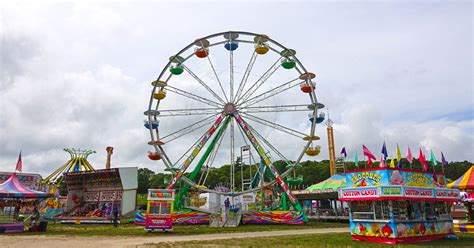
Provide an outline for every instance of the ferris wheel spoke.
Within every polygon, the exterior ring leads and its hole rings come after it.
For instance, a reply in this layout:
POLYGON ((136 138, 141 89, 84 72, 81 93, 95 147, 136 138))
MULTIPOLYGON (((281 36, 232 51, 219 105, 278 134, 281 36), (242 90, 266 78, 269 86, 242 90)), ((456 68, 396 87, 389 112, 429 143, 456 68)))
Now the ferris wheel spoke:
MULTIPOLYGON (((250 146, 248 142, 247 143, 247 138, 243 132, 241 128, 238 128, 238 130, 239 130, 244 142, 246 146, 250 146)), ((250 153, 251 158, 253 161, 257 161, 259 160, 255 160, 255 156, 254 158, 253 153, 250 153)), ((251 166, 250 164, 249 166, 251 166)))
POLYGON ((257 53, 254 51, 250 59, 243 76, 236 93, 235 98, 235 99, 239 99, 240 95, 243 91, 248 80, 248 78, 253 67, 255 63, 257 57, 257 53))
POLYGON ((311 105, 300 104, 298 105, 287 105, 267 106, 250 106, 242 108, 241 109, 241 113, 250 113, 271 112, 288 112, 307 111, 311 111, 310 107, 311 105))
POLYGON ((180 116, 203 115, 213 115, 222 112, 222 108, 197 108, 195 109, 175 109, 163 110, 159 110, 160 114, 158 115, 161 117, 168 117, 173 116, 171 117, 180 116))
POLYGON ((212 166, 219 150, 226 133, 227 129, 226 128, 223 132, 223 133, 219 138, 217 145, 214 147, 213 151, 210 156, 206 164, 207 167, 212 166))
POLYGON ((173 165, 173 164, 164 150, 161 146, 158 146, 158 148, 161 154, 162 154, 163 160, 164 163, 167 168, 171 168, 173 165))
POLYGON ((252 94, 258 90, 263 83, 270 78, 273 73, 277 71, 280 67, 279 62, 280 62, 280 58, 278 58, 272 66, 255 82, 254 82, 237 101, 237 104, 241 104, 241 103, 246 101, 252 94))
POLYGON ((206 144, 207 142, 210 138, 215 132, 225 118, 225 113, 221 113, 209 130, 206 131, 201 137, 198 141, 191 153, 179 168, 179 169, 171 181, 167 186, 166 189, 170 189, 173 188, 176 183, 182 176, 189 166, 197 156, 201 150, 206 144))
POLYGON ((250 114, 246 113, 242 113, 242 115, 246 117, 248 119, 256 122, 269 127, 286 133, 296 137, 299 138, 303 139, 307 135, 303 133, 285 126, 266 120, 250 114))
POLYGON ((178 159, 174 164, 173 162, 173 167, 176 167, 187 155, 188 157, 191 151, 200 141, 200 139, 197 140, 190 146, 189 147, 183 154, 182 156, 178 158, 178 159))
POLYGON ((248 122, 243 121, 245 122, 245 123, 249 128, 255 135, 256 136, 269 148, 278 155, 281 159, 285 161, 285 163, 290 164, 289 160, 280 152, 268 141, 258 132, 257 133, 256 129, 252 127, 254 126, 249 125, 248 122))
POLYGON ((225 103, 222 98, 218 95, 205 83, 196 75, 193 71, 183 64, 182 63, 183 68, 200 84, 208 91, 218 100, 222 103, 224 104, 225 103))
POLYGON ((225 99, 226 99, 226 103, 227 102, 229 101, 223 87, 218 75, 212 62, 209 55, 208 57, 207 55, 207 60, 208 60, 211 67, 218 83, 225 99))
POLYGON ((272 162, 259 143, 253 134, 251 129, 238 113, 233 114, 236 118, 237 122, 253 145, 266 165, 274 176, 282 189, 288 197, 288 198, 297 211, 302 211, 302 207, 293 195, 291 191, 288 186, 282 178, 280 174, 276 169, 272 162))
POLYGON ((229 64, 230 68, 230 87, 229 85, 230 94, 229 92, 230 97, 230 101, 233 102, 233 98, 234 84, 234 75, 233 52, 232 50, 228 51, 230 52, 229 58, 230 62, 229 64))
POLYGON ((269 98, 274 96, 291 89, 300 84, 299 82, 299 78, 294 78, 296 79, 291 80, 276 87, 268 91, 248 99, 247 101, 243 103, 245 106, 249 106, 254 105, 269 98))
POLYGON ((234 123, 232 118, 231 117, 230 124, 230 158, 231 162, 230 171, 231 173, 230 178, 231 182, 230 183, 231 187, 231 191, 234 192, 235 190, 235 149, 234 144, 235 146, 234 133, 234 123))
POLYGON ((194 94, 184 90, 168 85, 167 87, 166 85, 166 90, 191 99, 204 103, 211 106, 217 107, 221 107, 223 105, 211 100, 194 94))
POLYGON ((207 117, 191 124, 172 133, 166 135, 160 138, 163 142, 168 143, 185 135, 195 131, 211 123, 212 123, 213 119, 212 118, 216 116, 214 115, 207 117))

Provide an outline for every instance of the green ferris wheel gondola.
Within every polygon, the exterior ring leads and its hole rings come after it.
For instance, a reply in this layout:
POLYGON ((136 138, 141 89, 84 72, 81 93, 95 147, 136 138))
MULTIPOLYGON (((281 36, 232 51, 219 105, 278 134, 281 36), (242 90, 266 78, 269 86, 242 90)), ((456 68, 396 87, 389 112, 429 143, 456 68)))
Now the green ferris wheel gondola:
POLYGON ((173 66, 170 68, 170 72, 174 75, 178 75, 182 74, 184 70, 183 67, 178 65, 179 66, 173 66))
POLYGON ((286 59, 281 62, 281 66, 286 69, 292 69, 296 66, 296 62, 292 59, 286 59))

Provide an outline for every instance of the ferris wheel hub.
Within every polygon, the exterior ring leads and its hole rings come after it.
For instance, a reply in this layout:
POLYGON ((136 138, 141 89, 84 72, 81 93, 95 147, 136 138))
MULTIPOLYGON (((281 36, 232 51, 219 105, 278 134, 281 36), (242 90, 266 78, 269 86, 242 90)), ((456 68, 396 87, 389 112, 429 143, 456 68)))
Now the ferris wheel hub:
POLYGON ((224 112, 228 115, 230 115, 238 111, 237 110, 237 109, 235 104, 230 102, 224 105, 224 112))

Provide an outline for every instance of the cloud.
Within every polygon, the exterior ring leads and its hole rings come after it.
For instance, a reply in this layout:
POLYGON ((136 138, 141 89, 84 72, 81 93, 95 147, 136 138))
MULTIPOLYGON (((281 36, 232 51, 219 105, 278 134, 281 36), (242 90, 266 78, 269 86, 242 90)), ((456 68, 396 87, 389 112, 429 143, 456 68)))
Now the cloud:
POLYGON ((335 139, 337 154, 343 146, 345 146, 351 160, 356 150, 359 154, 359 158, 362 158, 362 144, 366 145, 372 152, 373 154, 380 155, 383 142, 386 142, 389 155, 395 157, 396 144, 399 144, 403 157, 408 146, 416 155, 420 146, 427 154, 431 149, 439 157, 441 150, 450 161, 474 160, 474 156, 471 151, 474 150, 474 136, 472 132, 474 125, 474 120, 460 121, 455 121, 444 119, 417 122, 408 120, 394 123, 383 123, 381 112, 375 106, 367 105, 363 106, 354 107, 342 113, 342 122, 334 125, 335 139))

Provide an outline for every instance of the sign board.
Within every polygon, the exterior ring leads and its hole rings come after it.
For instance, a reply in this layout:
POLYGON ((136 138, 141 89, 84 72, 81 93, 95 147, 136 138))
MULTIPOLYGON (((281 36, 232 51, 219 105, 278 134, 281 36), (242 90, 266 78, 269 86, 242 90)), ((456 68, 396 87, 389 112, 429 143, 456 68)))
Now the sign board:
POLYGON ((174 190, 160 189, 149 189, 148 192, 148 200, 174 200, 174 195, 175 191, 174 190))
POLYGON ((255 202, 255 198, 253 194, 254 193, 250 193, 248 194, 244 194, 240 197, 242 197, 242 202, 243 204, 247 204, 255 202))
POLYGON ((437 200, 435 199, 454 201, 459 200, 460 195, 459 190, 455 189, 437 189, 431 188, 413 187, 391 186, 382 186, 378 187, 369 187, 347 188, 341 189, 339 192, 339 200, 359 200, 363 201, 365 199, 381 199, 379 200, 388 199, 393 199, 394 197, 397 199, 404 199, 408 200, 417 199, 423 200, 424 199, 437 200))
POLYGON ((392 197, 395 196, 403 196, 402 186, 382 186, 381 189, 381 195, 384 196, 392 197))
POLYGON ((341 189, 340 193, 340 197, 343 198, 356 198, 360 199, 376 197, 379 195, 379 188, 377 187, 365 187, 363 188, 355 189, 347 188, 341 189))
POLYGON ((430 188, 419 188, 411 187, 407 187, 405 188, 404 189, 404 193, 405 197, 420 198, 434 198, 435 196, 434 191, 435 193, 434 189, 430 188))
POLYGON ((348 172, 346 175, 347 187, 355 188, 358 187, 383 186, 394 185, 398 185, 406 187, 442 188, 446 188, 446 178, 443 174, 431 172, 424 172, 405 169, 381 168, 374 169, 370 169, 359 171, 348 172))
POLYGON ((445 199, 453 199, 453 198, 458 200, 460 198, 460 194, 459 190, 453 189, 436 189, 436 198, 445 199))

